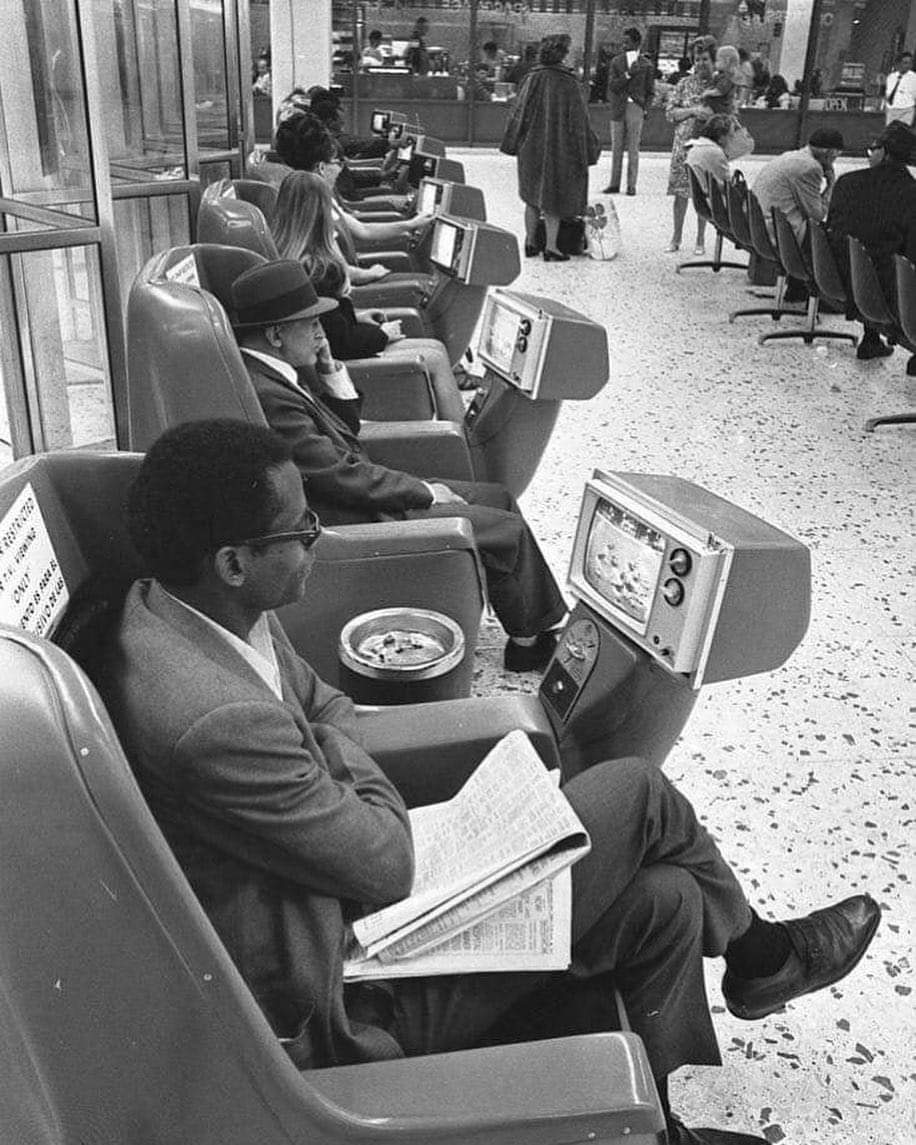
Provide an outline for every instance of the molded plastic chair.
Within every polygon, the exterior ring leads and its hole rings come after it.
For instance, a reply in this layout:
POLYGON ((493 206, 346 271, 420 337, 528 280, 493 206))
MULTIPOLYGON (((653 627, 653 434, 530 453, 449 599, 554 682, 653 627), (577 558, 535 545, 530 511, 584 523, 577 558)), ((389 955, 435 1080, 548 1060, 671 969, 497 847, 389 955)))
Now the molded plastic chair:
POLYGON ((852 302, 832 248, 825 224, 814 220, 809 220, 807 235, 810 250, 812 273, 819 296, 845 312, 850 309, 852 302))
MULTIPOLYGON (((410 605, 444 612, 462 627, 467 652, 452 677, 442 683, 453 697, 468 695, 485 590, 472 530, 463 519, 436 519, 326 528, 314 549, 316 558, 306 599, 281 611, 281 619, 296 649, 331 683, 339 681, 338 642, 341 629, 354 616, 376 608, 410 605)), ((83 647, 78 657, 85 666, 94 649, 93 629, 117 611, 132 580, 149 574, 130 544, 124 521, 124 499, 143 458, 137 453, 58 452, 25 458, 0 473, 0 518, 29 483, 47 526, 60 569, 71 598, 87 597, 83 603, 72 605, 65 648, 83 647)), ((242 387, 220 408, 208 412, 206 416, 227 416, 263 425, 263 418, 252 391, 247 411, 238 407, 242 387)))
POLYGON ((0 879, 0 964, 4 969, 0 989, 0 1120, 5 1138, 20 1145, 47 1145, 104 1140, 159 1145, 341 1145, 498 1145, 527 1141, 551 1145, 591 1138, 613 1145, 651 1145, 663 1135, 664 1121, 640 1039, 628 1033, 600 1034, 299 1073, 282 1049, 199 904, 144 802, 98 695, 70 658, 45 640, 0 627, 0 868, 16 876, 0 879))
MULTIPOLYGON (((799 308, 785 305, 784 298, 787 285, 786 269, 781 264, 778 251, 770 237, 759 201, 750 189, 745 186, 743 193, 751 248, 760 260, 773 263, 777 269, 777 276, 772 305, 768 306, 743 308, 732 311, 729 315, 729 322, 734 322, 737 317, 767 315, 777 322, 784 314, 803 313, 799 308)), ((768 295, 756 291, 751 293, 758 297, 768 297, 768 295)))
MULTIPOLYGON (((894 256, 897 291, 897 305, 899 325, 908 347, 911 351, 916 352, 916 267, 907 259, 899 254, 894 256)), ((916 410, 894 414, 884 415, 867 420, 865 427, 866 432, 873 432, 878 425, 916 424, 916 410)))
MULTIPOLYGON (((711 268, 716 274, 723 268, 747 269, 747 264, 723 260, 722 255, 724 240, 729 236, 718 226, 714 215, 710 194, 712 181, 705 182, 689 164, 687 168, 691 191, 691 198, 697 215, 712 225, 716 231, 713 259, 692 260, 680 263, 674 268, 678 274, 684 269, 703 268, 711 268)), ((727 224, 727 212, 723 204, 719 219, 727 224)))
MULTIPOLYGON (((431 361, 423 349, 396 356, 351 360, 347 364, 351 377, 364 396, 363 412, 366 419, 397 421, 440 419, 458 421, 464 418, 464 406, 453 374, 443 369, 441 362, 431 361)), ((139 281, 162 281, 168 278, 174 267, 190 256, 194 259, 201 287, 212 293, 228 314, 231 309, 231 285, 244 270, 264 262, 264 257, 247 247, 213 244, 195 244, 170 249, 148 261, 138 274, 139 281)), ((130 422, 134 424, 152 399, 141 388, 130 408, 130 422)), ((140 373, 155 367, 155 363, 136 359, 140 373)), ((171 353, 171 347, 162 346, 162 353, 171 353)), ((132 384, 129 370, 128 381, 132 384)))
POLYGON ((847 238, 850 269, 850 282, 855 307, 865 321, 889 334, 894 341, 898 340, 901 332, 897 316, 886 297, 873 262, 865 246, 857 239, 849 234, 847 238))
POLYGON ((858 342, 855 334, 816 326, 820 302, 811 264, 805 254, 786 215, 776 207, 771 210, 780 262, 789 277, 803 282, 808 290, 807 323, 803 328, 777 331, 761 334, 757 340, 762 344, 771 340, 782 340, 800 338, 809 346, 817 338, 848 340, 854 345, 858 342))

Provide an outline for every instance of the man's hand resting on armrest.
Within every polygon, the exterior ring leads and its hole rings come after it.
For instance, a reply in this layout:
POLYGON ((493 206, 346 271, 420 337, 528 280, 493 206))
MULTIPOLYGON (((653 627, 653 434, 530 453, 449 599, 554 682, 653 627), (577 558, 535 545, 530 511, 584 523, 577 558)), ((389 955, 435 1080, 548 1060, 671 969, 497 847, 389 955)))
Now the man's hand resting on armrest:
POLYGON ((433 497, 433 504, 446 504, 450 503, 459 504, 467 504, 466 500, 443 483, 435 482, 425 482, 433 497))

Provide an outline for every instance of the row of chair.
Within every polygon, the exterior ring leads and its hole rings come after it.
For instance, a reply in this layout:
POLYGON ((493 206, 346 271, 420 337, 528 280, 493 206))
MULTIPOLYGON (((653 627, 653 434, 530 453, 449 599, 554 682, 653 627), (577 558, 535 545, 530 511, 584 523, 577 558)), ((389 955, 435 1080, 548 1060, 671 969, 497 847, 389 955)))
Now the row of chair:
MULTIPOLYGON (((907 259, 896 255, 897 298, 894 306, 885 296, 874 265, 863 243, 848 235, 849 288, 839 267, 825 224, 810 220, 803 243, 799 241, 785 213, 773 207, 769 227, 761 205, 739 170, 725 185, 713 178, 707 180, 688 166, 692 200, 696 211, 717 233, 713 260, 681 263, 677 271, 706 266, 717 272, 724 268, 748 269, 748 264, 725 261, 722 257, 724 241, 775 268, 776 282, 771 305, 733 310, 729 315, 730 323, 743 316, 767 315, 777 322, 786 315, 803 313, 784 300, 790 278, 806 289, 805 325, 759 334, 758 343, 799 338, 809 346, 817 339, 858 340, 852 333, 817 325, 822 305, 877 328, 892 341, 916 353, 916 270, 907 259)), ((872 418, 864 426, 870 433, 877 425, 913 422, 916 414, 904 413, 872 418)))

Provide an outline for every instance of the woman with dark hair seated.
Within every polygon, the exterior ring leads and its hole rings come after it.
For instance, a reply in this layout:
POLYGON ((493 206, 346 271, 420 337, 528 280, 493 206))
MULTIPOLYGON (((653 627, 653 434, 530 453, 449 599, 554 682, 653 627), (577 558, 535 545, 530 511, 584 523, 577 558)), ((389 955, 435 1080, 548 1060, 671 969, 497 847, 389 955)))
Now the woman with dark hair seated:
POLYGON ((559 251, 558 238, 561 219, 583 216, 587 207, 588 166, 597 162, 600 146, 589 124, 587 107, 575 73, 565 65, 571 42, 568 34, 547 36, 541 41, 537 64, 524 78, 500 149, 517 157, 519 195, 525 205, 525 255, 532 256, 540 252, 538 225, 543 215, 545 231, 544 261, 566 261, 570 255, 559 251))
POLYGON ((338 301, 337 309, 320 315, 333 356, 344 361, 382 354, 387 357, 423 355, 433 373, 444 378, 452 372, 443 345, 434 338, 404 338, 398 320, 390 321, 384 311, 356 309, 350 299, 352 268, 342 254, 335 231, 335 215, 333 198, 327 182, 318 174, 294 170, 281 185, 273 218, 273 231, 280 258, 298 261, 304 266, 318 295, 338 301))
MULTIPOLYGON (((276 131, 275 145, 280 158, 290 168, 319 175, 326 181, 333 194, 335 223, 339 245, 350 267, 350 277, 352 285, 360 285, 383 278, 388 282, 401 281, 405 276, 393 274, 379 263, 367 268, 356 265, 356 243, 374 240, 397 239, 423 228, 429 221, 429 216, 416 215, 402 220, 383 222, 369 222, 359 219, 348 210, 337 191, 337 181, 343 164, 336 142, 319 119, 310 114, 295 116, 281 124, 276 131)), ((416 275, 412 274, 405 277, 414 282, 416 275)))

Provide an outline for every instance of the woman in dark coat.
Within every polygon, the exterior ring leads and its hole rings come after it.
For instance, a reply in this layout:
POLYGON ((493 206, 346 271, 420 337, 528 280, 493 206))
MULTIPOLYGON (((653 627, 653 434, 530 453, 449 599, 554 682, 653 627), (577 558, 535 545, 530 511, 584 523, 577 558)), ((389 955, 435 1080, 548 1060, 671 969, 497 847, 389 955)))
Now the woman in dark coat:
POLYGON ((589 124, 587 107, 576 76, 563 62, 570 51, 569 35, 550 35, 541 40, 537 65, 524 77, 503 143, 503 150, 517 156, 519 194, 525 205, 526 256, 538 254, 537 225, 542 214, 545 221, 544 261, 565 261, 569 256, 560 252, 556 243, 561 218, 584 215, 587 205, 588 167, 596 162, 600 148, 596 137, 589 124))

